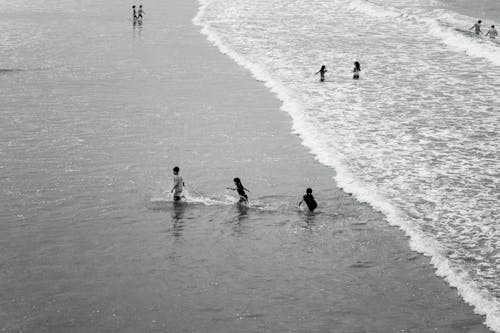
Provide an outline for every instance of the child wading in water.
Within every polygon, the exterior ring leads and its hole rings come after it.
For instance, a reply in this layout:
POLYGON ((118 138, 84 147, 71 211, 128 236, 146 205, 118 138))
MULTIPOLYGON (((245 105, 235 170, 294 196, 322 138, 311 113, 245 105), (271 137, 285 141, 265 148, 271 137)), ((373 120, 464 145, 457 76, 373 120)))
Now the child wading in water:
POLYGON ((327 72, 326 67, 325 65, 322 65, 319 71, 315 73, 315 75, 320 74, 320 80, 322 83, 325 79, 325 73, 327 72))
POLYGON ((311 188, 307 188, 306 193, 303 197, 303 201, 302 199, 299 203, 299 207, 305 202, 308 208, 311 212, 318 207, 316 206, 318 206, 312 194, 312 190, 311 188))
POLYGON ((484 35, 487 36, 489 35, 491 39, 495 39, 498 34, 497 30, 496 30, 494 25, 492 25, 488 32, 484 35))
POLYGON ((226 189, 235 190, 236 190, 240 196, 239 203, 243 203, 248 204, 248 197, 245 191, 249 191, 250 192, 248 189, 243 186, 239 178, 234 178, 234 183, 236 186, 236 188, 229 188, 229 187, 226 189))
POLYGON ((360 64, 357 60, 355 63, 354 61, 353 78, 354 79, 356 80, 359 79, 359 72, 361 71, 360 64))
POLYGON ((173 193, 173 197, 174 201, 178 201, 185 196, 182 196, 183 188, 185 185, 183 181, 183 179, 179 174, 180 169, 177 166, 173 168, 173 175, 174 173, 173 181, 174 185, 172 189, 171 188, 171 193, 173 193))

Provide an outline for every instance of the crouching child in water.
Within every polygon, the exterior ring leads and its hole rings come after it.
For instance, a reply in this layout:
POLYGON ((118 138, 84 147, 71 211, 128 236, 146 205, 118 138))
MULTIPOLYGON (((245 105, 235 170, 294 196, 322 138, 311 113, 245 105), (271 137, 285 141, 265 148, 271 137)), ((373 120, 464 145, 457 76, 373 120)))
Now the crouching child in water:
POLYGON ((248 204, 248 197, 245 191, 249 191, 250 192, 248 189, 243 186, 239 178, 234 178, 234 183, 236 186, 236 188, 229 188, 229 187, 226 189, 235 190, 236 190, 240 197, 239 202, 240 203, 248 204))
POLYGON ((177 166, 173 168, 173 175, 174 173, 173 181, 174 185, 172 189, 171 188, 171 193, 173 193, 173 200, 176 201, 182 200, 180 199, 184 197, 182 194, 184 185, 183 179, 179 174, 180 169, 177 166))
POLYGON ((306 193, 303 197, 303 201, 302 199, 299 203, 299 208, 304 203, 306 204, 308 208, 311 212, 315 210, 317 207, 318 206, 312 194, 312 190, 311 188, 307 188, 306 193))

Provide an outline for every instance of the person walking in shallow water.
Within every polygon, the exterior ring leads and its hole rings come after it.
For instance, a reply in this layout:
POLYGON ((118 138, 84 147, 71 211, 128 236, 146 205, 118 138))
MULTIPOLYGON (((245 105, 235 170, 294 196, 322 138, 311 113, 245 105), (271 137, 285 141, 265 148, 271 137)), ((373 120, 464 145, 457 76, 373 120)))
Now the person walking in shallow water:
POLYGON ((315 75, 320 74, 320 81, 323 82, 324 82, 325 78, 325 73, 327 72, 326 67, 325 65, 322 65, 319 71, 315 73, 315 75))
POLYGON ((183 188, 185 185, 183 181, 183 179, 179 174, 180 169, 177 166, 173 168, 173 175, 174 173, 173 181, 174 185, 170 192, 173 193, 173 197, 174 201, 179 201, 182 197, 183 199, 182 191, 183 193, 183 188))
POLYGON ((136 23, 137 19, 137 15, 136 6, 134 5, 132 6, 133 12, 133 22, 136 23))
POLYGON ((360 64, 357 60, 355 63, 354 61, 353 78, 353 79, 358 80, 359 78, 359 72, 361 71, 360 64))
POLYGON ((479 21, 476 23, 470 28, 468 29, 470 30, 474 29, 475 34, 478 35, 482 34, 481 27, 481 20, 477 20, 479 21))

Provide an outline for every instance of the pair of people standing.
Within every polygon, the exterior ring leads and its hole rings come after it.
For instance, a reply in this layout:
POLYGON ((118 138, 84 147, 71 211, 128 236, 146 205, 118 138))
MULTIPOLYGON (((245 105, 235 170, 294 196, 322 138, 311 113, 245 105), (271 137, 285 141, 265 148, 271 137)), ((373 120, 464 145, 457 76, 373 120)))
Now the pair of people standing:
MULTIPOLYGON (((491 27, 485 35, 485 36, 489 36, 491 39, 495 39, 498 35, 498 33, 493 24, 491 27)), ((482 34, 481 27, 481 20, 477 20, 479 21, 476 23, 471 27, 468 29, 470 30, 474 29, 475 34, 478 35, 482 34)))
POLYGON ((145 14, 144 9, 143 11, 142 5, 140 5, 138 10, 136 10, 136 6, 134 5, 132 6, 133 12, 133 18, 134 22, 139 21, 137 20, 142 21, 143 17, 143 14, 145 14))
MULTIPOLYGON (((179 174, 180 169, 177 166, 173 168, 173 175, 174 173, 173 182, 174 184, 171 190, 171 194, 172 192, 174 201, 180 201, 184 197, 182 194, 185 184, 182 177, 179 174)), ((246 188, 245 188, 239 178, 234 178, 233 180, 236 188, 226 188, 228 189, 237 191, 240 197, 239 202, 241 204, 248 204, 248 196, 245 191, 251 192, 246 188)), ((317 207, 317 203, 312 195, 312 189, 308 188, 306 191, 306 195, 303 196, 303 200, 299 202, 299 208, 304 202, 310 211, 315 211, 313 210, 317 207)))
MULTIPOLYGON (((353 78, 353 79, 358 80, 360 71, 361 71, 360 64, 357 60, 355 63, 354 61, 353 78)), ((327 71, 326 66, 324 65, 322 65, 319 71, 315 73, 315 75, 320 74, 320 81, 323 82, 324 82, 325 78, 325 74, 327 71)))

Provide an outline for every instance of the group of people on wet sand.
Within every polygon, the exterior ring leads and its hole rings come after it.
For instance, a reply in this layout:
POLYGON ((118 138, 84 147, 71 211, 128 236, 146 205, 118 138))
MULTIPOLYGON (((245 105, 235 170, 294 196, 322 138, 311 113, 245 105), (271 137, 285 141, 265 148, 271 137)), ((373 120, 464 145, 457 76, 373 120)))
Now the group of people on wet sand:
MULTIPOLYGON (((360 76, 361 68, 360 64, 357 60, 356 62, 354 62, 353 74, 353 78, 354 80, 358 80, 360 76)), ((322 65, 319 71, 315 73, 315 75, 320 74, 320 80, 322 83, 325 79, 325 75, 327 71, 326 66, 324 65, 322 65)))
MULTIPOLYGON (((483 34, 483 32, 481 30, 481 25, 482 21, 478 19, 477 23, 476 23, 471 27, 468 29, 470 30, 474 29, 474 33, 477 35, 483 34)), ((487 33, 483 35, 488 36, 492 39, 495 39, 498 35, 498 33, 494 25, 491 25, 491 26, 487 33)))
MULTIPOLYGON (((182 177, 179 173, 181 169, 177 166, 173 168, 173 186, 170 192, 173 194, 173 198, 174 202, 178 202, 184 197, 182 193, 185 185, 182 177)), ((236 187, 234 188, 227 187, 227 189, 237 191, 239 198, 239 203, 247 205, 248 203, 248 196, 245 191, 251 192, 246 188, 245 188, 239 178, 234 178, 233 180, 236 187)), ((304 203, 311 212, 318 206, 312 194, 312 189, 307 187, 306 193, 302 199, 299 203, 300 208, 304 203)))

